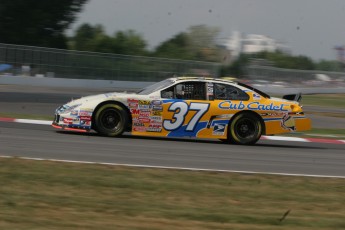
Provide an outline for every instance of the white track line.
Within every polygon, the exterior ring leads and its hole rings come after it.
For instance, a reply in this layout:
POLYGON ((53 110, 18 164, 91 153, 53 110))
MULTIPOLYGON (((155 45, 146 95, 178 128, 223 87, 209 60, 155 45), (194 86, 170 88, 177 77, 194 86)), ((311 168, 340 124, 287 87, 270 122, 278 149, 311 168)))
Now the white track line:
POLYGON ((120 166, 131 167, 146 168, 161 169, 182 170, 191 171, 214 172, 234 173, 253 174, 271 175, 284 176, 297 176, 304 177, 327 178, 336 178, 345 179, 345 176, 320 175, 308 174, 301 174, 285 173, 263 172, 248 171, 226 170, 209 169, 195 168, 176 167, 162 166, 141 165, 135 164, 130 164, 108 163, 102 162, 80 161, 67 160, 53 159, 35 158, 27 157, 5 156, 0 156, 0 158, 8 158, 28 160, 43 161, 49 161, 66 163, 89 164, 94 164, 112 166, 120 166))
POLYGON ((19 123, 33 124, 46 125, 51 125, 52 123, 52 121, 40 120, 24 119, 15 119, 14 122, 19 123))
POLYGON ((304 142, 312 142, 304 138, 295 137, 291 137, 275 136, 264 136, 263 140, 264 139, 269 140, 273 140, 288 141, 304 142))

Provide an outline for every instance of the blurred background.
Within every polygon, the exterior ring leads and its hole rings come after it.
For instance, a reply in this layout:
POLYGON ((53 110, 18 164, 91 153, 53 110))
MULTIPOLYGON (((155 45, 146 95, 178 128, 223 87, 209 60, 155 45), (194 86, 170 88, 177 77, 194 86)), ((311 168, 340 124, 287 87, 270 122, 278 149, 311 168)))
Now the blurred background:
POLYGON ((321 0, 309 1, 275 1, 271 0, 255 1, 236 1, 220 0, 216 2, 204 0, 177 1, 139 0, 124 1, 100 0, 54 0, 50 1, 38 0, 1 0, 0 5, 0 76, 21 76, 41 78, 60 78, 155 82, 176 75, 221 77, 245 82, 257 87, 285 88, 290 87, 310 87, 345 88, 345 29, 342 22, 345 22, 345 1, 332 1, 326 2, 321 0))

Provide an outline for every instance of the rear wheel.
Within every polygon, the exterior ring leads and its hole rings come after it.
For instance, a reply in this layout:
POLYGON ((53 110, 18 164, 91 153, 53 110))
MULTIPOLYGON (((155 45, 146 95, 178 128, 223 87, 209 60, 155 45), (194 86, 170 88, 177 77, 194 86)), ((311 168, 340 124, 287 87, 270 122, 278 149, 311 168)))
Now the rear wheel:
POLYGON ((263 128, 261 123, 258 117, 253 114, 249 113, 242 113, 238 115, 231 121, 231 122, 229 126, 228 135, 228 139, 230 143, 245 145, 251 145, 256 143, 260 138, 261 137, 263 128))
POLYGON ((119 105, 109 104, 105 104, 98 109, 95 115, 95 130, 102 135, 107 136, 120 136, 125 130, 129 121, 128 120, 127 112, 120 106, 119 105))

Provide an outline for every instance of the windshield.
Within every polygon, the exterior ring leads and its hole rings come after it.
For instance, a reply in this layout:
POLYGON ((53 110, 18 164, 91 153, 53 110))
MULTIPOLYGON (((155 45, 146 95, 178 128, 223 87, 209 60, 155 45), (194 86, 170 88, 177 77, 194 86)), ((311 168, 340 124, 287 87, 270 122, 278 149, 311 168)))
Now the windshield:
POLYGON ((138 92, 137 93, 137 94, 142 95, 148 95, 158 90, 160 90, 166 87, 171 85, 174 81, 170 79, 166 79, 166 80, 161 81, 149 86, 142 89, 138 92))

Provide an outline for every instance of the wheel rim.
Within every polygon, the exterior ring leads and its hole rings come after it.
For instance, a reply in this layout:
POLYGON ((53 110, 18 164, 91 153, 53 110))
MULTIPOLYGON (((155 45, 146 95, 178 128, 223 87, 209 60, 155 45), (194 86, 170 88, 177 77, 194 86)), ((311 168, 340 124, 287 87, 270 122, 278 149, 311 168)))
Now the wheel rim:
POLYGON ((120 127, 121 121, 121 117, 116 110, 112 109, 107 109, 101 114, 100 119, 100 123, 102 127, 108 130, 115 131, 119 129, 120 127))
POLYGON ((247 118, 242 118, 236 123, 235 128, 235 132, 237 137, 241 139, 251 139, 255 137, 258 129, 257 124, 254 120, 247 118))

